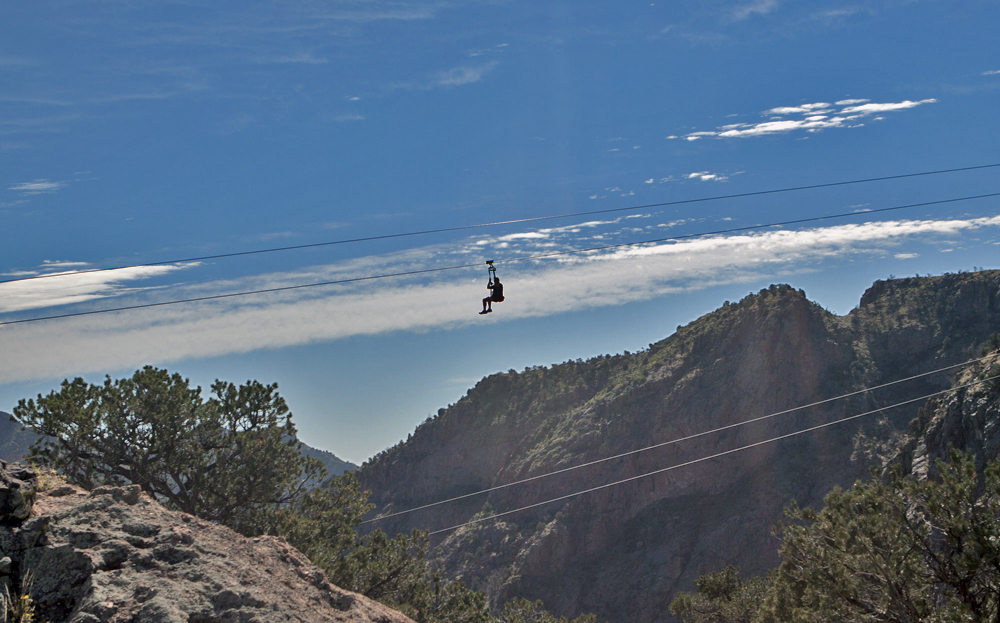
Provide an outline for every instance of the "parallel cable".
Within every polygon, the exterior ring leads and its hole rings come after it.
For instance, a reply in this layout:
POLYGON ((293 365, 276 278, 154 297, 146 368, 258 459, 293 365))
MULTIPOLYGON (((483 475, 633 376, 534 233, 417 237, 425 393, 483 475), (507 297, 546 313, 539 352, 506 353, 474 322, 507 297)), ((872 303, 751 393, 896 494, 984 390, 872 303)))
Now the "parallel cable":
MULTIPOLYGON (((438 272, 476 267, 481 267, 483 263, 457 265, 336 280, 214 295, 184 299, 46 316, 0 322, 1 326, 141 309, 238 297, 357 282, 438 272)), ((870 210, 863 212, 851 212, 720 230, 640 241, 607 245, 581 249, 523 256, 493 261, 497 263, 508 263, 536 259, 540 259, 657 243, 730 233, 857 216, 866 216, 870 214, 1000 196, 999 192, 870 210)))
POLYGON ((361 522, 363 524, 371 523, 466 499, 588 467, 687 441, 798 411, 851 397, 957 368, 974 364, 991 357, 992 355, 987 356, 944 367, 916 375, 814 402, 686 436, 603 458, 495 486, 478 491, 375 517, 361 522))
POLYGON ((1000 374, 969 383, 898 403, 811 427, 801 430, 739 447, 682 463, 569 494, 484 517, 446 528, 429 532, 434 535, 459 529, 467 526, 494 520, 505 516, 576 497, 677 469, 789 438, 891 409, 921 401, 1000 378, 1000 374))
POLYGON ((364 237, 256 250, 226 253, 113 267, 88 269, 71 272, 55 273, 5 280, 0 280, 0 284, 49 278, 136 268, 189 263, 227 258, 364 242, 498 226, 638 210, 782 193, 926 176, 1000 167, 999 163, 853 180, 715 196, 625 207, 526 218, 450 227, 364 237))

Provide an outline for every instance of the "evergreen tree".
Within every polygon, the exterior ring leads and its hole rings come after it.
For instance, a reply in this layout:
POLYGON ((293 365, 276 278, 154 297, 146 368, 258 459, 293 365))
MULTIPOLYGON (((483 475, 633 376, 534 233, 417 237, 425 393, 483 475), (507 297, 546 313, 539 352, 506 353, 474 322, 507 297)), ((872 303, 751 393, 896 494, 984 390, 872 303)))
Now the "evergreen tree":
POLYGON ((69 482, 91 489, 97 486, 135 484, 172 508, 225 524, 247 535, 260 532, 267 514, 295 501, 326 475, 319 461, 301 455, 288 407, 277 393, 277 386, 250 381, 240 386, 217 380, 212 387, 213 396, 203 401, 200 387, 193 388, 179 375, 148 366, 128 378, 114 381, 108 376, 102 385, 90 385, 80 378, 63 381, 60 391, 18 403, 13 418, 43 437, 31 448, 39 462, 62 473, 69 482))
POLYGON ((773 581, 772 574, 762 578, 753 578, 745 582, 740 578, 739 570, 730 565, 721 571, 707 574, 695 580, 697 588, 695 593, 680 592, 669 605, 670 612, 686 623, 750 623, 759 609, 773 581))
POLYGON ((825 508, 820 512, 792 507, 788 514, 796 523, 778 526, 784 537, 777 579, 760 612, 761 623, 784 621, 838 621, 911 623, 917 621, 997 621, 1000 613, 1000 463, 991 461, 981 478, 976 472, 973 457, 953 450, 949 462, 938 462, 939 479, 920 480, 902 474, 898 467, 890 470, 886 478, 857 483, 848 491, 835 490, 827 496, 825 508))

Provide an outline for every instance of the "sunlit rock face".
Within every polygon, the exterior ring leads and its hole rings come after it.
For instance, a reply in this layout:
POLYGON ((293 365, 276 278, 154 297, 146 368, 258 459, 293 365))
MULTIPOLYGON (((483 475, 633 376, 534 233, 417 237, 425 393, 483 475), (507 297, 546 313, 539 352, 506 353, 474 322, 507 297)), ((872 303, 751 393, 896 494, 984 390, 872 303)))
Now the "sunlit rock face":
POLYGON ((169 511, 141 492, 138 486, 99 488, 90 492, 64 484, 33 496, 36 481, 24 470, 5 471, 4 482, 21 482, 22 498, 35 500, 28 517, 21 510, 6 514, 0 530, 0 582, 13 593, 27 591, 35 602, 41 621, 84 623, 127 621, 134 623, 298 622, 307 623, 413 623, 410 619, 360 595, 340 589, 328 583, 323 573, 283 540, 272 537, 248 539, 224 527, 178 512, 169 511))
MULTIPOLYGON (((829 313, 789 286, 773 286, 708 314, 639 353, 603 357, 494 375, 479 382, 466 396, 420 426, 407 441, 374 457, 357 472, 380 512, 398 511, 668 442, 935 369, 974 357, 991 333, 1000 329, 1000 271, 880 281, 865 293, 858 308, 843 317, 829 313)), ((689 465, 435 536, 433 554, 445 574, 485 590, 498 602, 515 595, 543 599, 548 608, 567 616, 594 611, 602 620, 648 622, 671 621, 667 606, 677 590, 693 590, 695 577, 731 564, 752 575, 776 566, 778 542, 770 533, 790 501, 817 507, 830 489, 865 476, 871 460, 854 448, 860 432, 877 441, 904 429, 917 414, 919 403, 739 451, 735 449, 950 387, 956 373, 940 374, 796 411, 482 495, 369 524, 393 533, 418 528, 435 530, 693 461, 689 465)))

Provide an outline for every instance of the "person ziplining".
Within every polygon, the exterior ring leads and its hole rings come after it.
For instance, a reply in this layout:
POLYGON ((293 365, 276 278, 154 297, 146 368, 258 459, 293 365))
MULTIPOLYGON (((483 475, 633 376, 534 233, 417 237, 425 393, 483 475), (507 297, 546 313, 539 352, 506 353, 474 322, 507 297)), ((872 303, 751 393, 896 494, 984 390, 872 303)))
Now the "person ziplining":
POLYGON ((483 311, 480 312, 480 315, 487 314, 492 312, 492 303, 495 302, 499 303, 504 301, 503 286, 496 274, 496 270, 493 264, 493 260, 487 261, 489 278, 487 288, 491 292, 490 296, 483 299, 483 311))

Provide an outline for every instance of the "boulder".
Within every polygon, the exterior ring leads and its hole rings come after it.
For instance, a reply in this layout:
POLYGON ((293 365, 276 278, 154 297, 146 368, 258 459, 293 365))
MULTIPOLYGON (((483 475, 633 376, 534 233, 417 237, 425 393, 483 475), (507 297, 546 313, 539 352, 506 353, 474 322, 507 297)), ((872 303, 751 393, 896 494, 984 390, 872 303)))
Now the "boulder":
POLYGON ((37 475, 33 470, 18 463, 8 464, 0 459, 0 524, 9 525, 18 524, 30 516, 38 483, 37 475))

